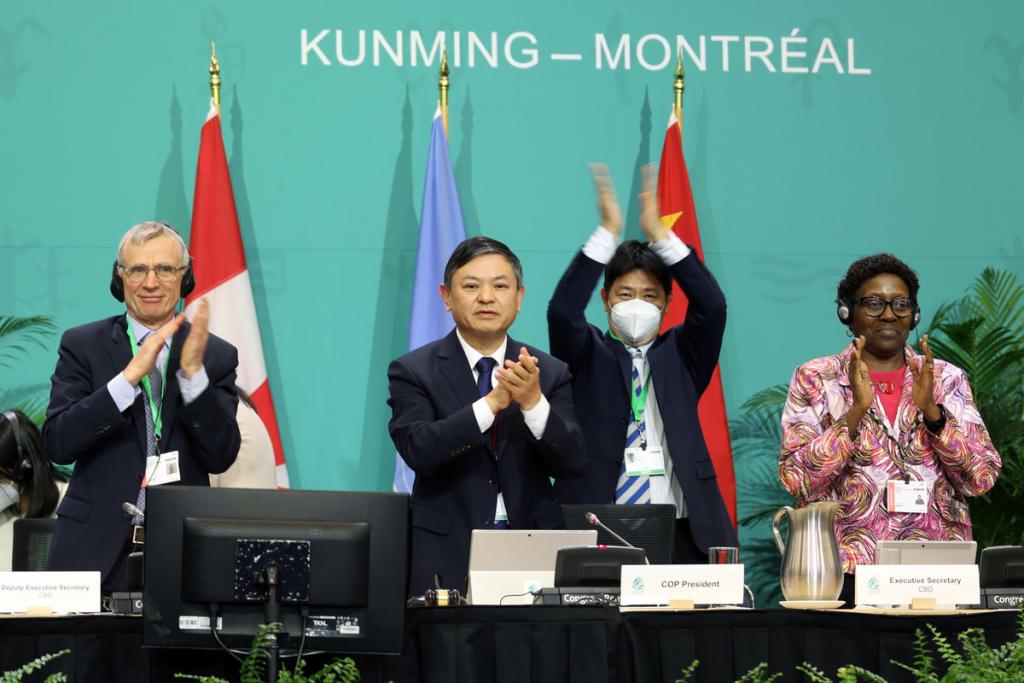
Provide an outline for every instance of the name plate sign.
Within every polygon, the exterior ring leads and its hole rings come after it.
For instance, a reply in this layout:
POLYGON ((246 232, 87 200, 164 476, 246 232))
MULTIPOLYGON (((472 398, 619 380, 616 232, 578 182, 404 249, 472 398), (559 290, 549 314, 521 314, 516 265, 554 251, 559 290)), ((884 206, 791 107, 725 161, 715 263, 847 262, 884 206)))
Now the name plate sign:
POLYGON ((859 605, 908 605, 916 598, 932 598, 937 605, 947 606, 956 605, 974 605, 980 602, 979 570, 977 565, 857 565, 855 579, 855 602, 859 605))
POLYGON ((82 571, 78 572, 0 572, 0 613, 52 612, 57 613, 100 613, 101 596, 100 585, 100 571, 82 571))
POLYGON ((744 569, 743 564, 720 564, 716 565, 625 565, 621 567, 620 606, 667 605, 673 601, 692 600, 694 604, 705 605, 743 604, 743 591, 744 569))

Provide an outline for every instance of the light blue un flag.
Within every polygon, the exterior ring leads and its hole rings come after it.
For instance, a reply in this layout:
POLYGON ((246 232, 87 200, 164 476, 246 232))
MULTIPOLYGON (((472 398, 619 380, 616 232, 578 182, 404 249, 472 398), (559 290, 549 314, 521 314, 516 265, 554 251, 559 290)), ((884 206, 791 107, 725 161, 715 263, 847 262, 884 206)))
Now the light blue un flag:
MULTIPOLYGON (((454 324, 439 295, 438 287, 443 281, 444 268, 452 252, 466 237, 460 201, 449 155, 448 143, 440 107, 434 115, 427 165, 421 214, 420 232, 413 292, 408 344, 409 351, 441 338, 450 332, 454 324)), ((393 486, 394 492, 411 492, 415 474, 397 454, 393 486)))

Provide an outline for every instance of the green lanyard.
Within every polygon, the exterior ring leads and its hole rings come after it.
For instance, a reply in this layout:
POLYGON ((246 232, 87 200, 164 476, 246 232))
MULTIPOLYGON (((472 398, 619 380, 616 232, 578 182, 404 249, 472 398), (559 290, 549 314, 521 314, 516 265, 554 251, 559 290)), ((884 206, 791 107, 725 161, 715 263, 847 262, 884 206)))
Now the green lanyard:
MULTIPOLYGON (((165 363, 162 372, 161 401, 160 407, 157 405, 153 397, 153 393, 150 380, 148 374, 144 376, 141 381, 143 391, 149 404, 154 424, 154 434, 158 443, 160 439, 162 428, 162 402, 164 391, 166 387, 166 381, 167 365, 170 363, 165 363)), ((126 317, 127 331, 131 344, 131 350, 134 358, 137 353, 138 342, 135 337, 131 323, 126 317)))
MULTIPOLYGON (((644 366, 645 377, 643 381, 639 395, 634 391, 632 378, 630 382, 629 392, 631 401, 631 409, 635 423, 640 431, 644 441, 646 441, 643 427, 646 402, 651 380, 651 374, 645 361, 644 366)), ((630 347, 609 328, 609 334, 626 348, 628 353, 630 347)), ((630 355, 631 366, 630 375, 630 379, 632 375, 633 359, 631 352, 630 355)))

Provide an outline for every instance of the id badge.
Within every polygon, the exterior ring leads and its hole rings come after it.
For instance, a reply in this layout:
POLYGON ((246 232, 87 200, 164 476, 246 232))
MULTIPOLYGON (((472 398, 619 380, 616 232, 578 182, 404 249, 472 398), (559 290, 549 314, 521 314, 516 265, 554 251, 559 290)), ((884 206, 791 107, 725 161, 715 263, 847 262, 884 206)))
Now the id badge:
POLYGON ((148 456, 146 462, 146 478, 142 486, 156 486, 180 481, 179 456, 178 450, 163 453, 158 456, 148 456))
POLYGON ((888 480, 887 485, 887 508, 889 513, 927 513, 928 507, 929 490, 926 483, 921 481, 912 481, 908 483, 901 480, 888 480))
POLYGON ((626 448, 624 456, 625 468, 627 476, 638 476, 645 475, 650 476, 665 475, 665 468, 663 451, 662 447, 649 446, 645 449, 639 448, 626 448))
POLYGON ((508 522, 508 517, 502 494, 498 492, 495 514, 495 522, 508 522))

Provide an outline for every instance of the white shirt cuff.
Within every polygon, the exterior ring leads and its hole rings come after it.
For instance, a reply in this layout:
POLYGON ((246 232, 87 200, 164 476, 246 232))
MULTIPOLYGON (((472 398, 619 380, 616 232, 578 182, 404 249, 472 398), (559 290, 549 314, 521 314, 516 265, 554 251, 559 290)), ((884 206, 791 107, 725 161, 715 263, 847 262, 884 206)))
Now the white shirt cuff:
POLYGON ((692 250, 673 232, 669 231, 668 238, 651 243, 651 248, 662 260, 666 265, 671 266, 682 260, 690 254, 692 250))
POLYGON ((141 391, 138 386, 133 386, 122 373, 119 373, 107 383, 108 391, 120 413, 130 408, 141 391))
POLYGON ((529 410, 521 410, 526 425, 536 439, 540 439, 544 433, 550 412, 550 405, 546 397, 542 394, 540 399, 536 405, 529 410))
POLYGON ((190 378, 185 378, 183 370, 179 368, 176 373, 184 404, 187 405, 194 401, 209 385, 209 379, 205 369, 205 364, 190 378))
POLYGON ((583 253, 589 258, 602 264, 606 264, 610 261, 614 254, 618 245, 619 240, 608 230, 602 226, 599 226, 584 245, 582 249, 583 253))
POLYGON ((481 433, 486 431, 494 424, 495 416, 487 402, 485 397, 482 397, 472 404, 473 410, 481 433))

